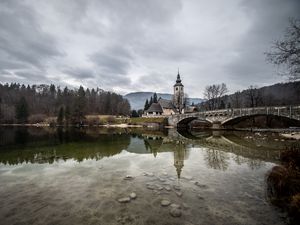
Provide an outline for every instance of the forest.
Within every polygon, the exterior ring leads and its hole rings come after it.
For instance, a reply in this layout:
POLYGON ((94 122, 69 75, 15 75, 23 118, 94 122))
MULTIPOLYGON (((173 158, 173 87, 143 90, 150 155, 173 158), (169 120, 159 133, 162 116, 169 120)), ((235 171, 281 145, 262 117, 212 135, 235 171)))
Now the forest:
POLYGON ((26 86, 17 83, 5 84, 0 84, 0 124, 25 123, 38 123, 43 121, 49 117, 57 117, 57 123, 68 123, 75 124, 82 123, 86 115, 95 115, 99 114, 106 115, 121 115, 125 116, 130 115, 130 103, 120 95, 113 92, 105 91, 99 88, 86 89, 81 86, 77 89, 71 89, 67 87, 62 89, 58 86, 45 84, 39 85, 26 86))
POLYGON ((295 82, 280 83, 269 86, 259 88, 255 86, 250 86, 246 89, 242 91, 238 91, 232 94, 227 95, 228 90, 225 84, 216 84, 207 86, 205 90, 204 95, 207 100, 199 105, 200 110, 212 110, 228 108, 247 108, 251 107, 272 106, 279 106, 300 105, 300 81, 293 81, 295 82))

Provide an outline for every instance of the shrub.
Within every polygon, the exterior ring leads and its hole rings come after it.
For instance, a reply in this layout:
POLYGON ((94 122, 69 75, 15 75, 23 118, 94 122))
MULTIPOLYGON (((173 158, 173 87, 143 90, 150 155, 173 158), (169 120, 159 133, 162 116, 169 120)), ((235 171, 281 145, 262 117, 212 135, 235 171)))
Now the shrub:
POLYGON ((41 123, 45 121, 46 119, 46 115, 44 114, 34 114, 30 116, 29 115, 28 122, 28 123, 33 124, 37 123, 41 123))

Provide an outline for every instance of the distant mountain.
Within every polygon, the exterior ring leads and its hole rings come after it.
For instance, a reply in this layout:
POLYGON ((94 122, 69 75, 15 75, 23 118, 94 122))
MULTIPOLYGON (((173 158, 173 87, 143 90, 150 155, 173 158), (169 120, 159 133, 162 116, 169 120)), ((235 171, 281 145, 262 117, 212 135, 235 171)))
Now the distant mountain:
MULTIPOLYGON (((136 110, 145 108, 144 107, 144 105, 147 98, 148 100, 153 96, 154 92, 134 92, 127 94, 122 97, 127 98, 131 106, 131 109, 136 109, 136 110)), ((157 93, 158 98, 162 97, 160 98, 171 100, 173 95, 172 94, 162 93, 157 93)), ((191 105, 193 101, 194 104, 197 104, 203 102, 204 100, 200 98, 189 98, 189 101, 191 105)))

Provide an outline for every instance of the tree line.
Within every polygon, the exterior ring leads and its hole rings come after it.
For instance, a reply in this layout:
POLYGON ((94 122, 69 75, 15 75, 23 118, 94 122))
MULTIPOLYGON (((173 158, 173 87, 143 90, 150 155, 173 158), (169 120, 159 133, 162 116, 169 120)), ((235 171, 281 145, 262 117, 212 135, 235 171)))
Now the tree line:
POLYGON ((11 123, 42 122, 46 117, 57 116, 58 122, 79 123, 85 118, 85 115, 101 114, 112 115, 130 115, 130 103, 120 95, 113 92, 105 91, 99 88, 86 89, 81 86, 77 89, 71 89, 67 87, 62 89, 58 86, 52 85, 37 85, 27 86, 16 83, 7 84, 0 84, 0 123, 11 123))
POLYGON ((238 91, 233 94, 227 95, 228 90, 226 84, 218 84, 210 85, 205 88, 204 95, 207 100, 199 105, 200 110, 212 110, 230 108, 246 108, 253 107, 270 106, 293 105, 300 105, 300 81, 294 81, 296 82, 280 83, 273 85, 260 88, 250 85, 247 89, 242 91, 238 91))

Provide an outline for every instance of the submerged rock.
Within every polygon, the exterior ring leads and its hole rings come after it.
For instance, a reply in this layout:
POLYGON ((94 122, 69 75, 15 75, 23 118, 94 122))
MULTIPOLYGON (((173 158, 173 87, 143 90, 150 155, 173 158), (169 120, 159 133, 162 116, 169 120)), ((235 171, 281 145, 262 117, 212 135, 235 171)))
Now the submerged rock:
POLYGON ((159 181, 162 182, 166 182, 166 179, 162 178, 159 178, 159 181))
POLYGON ((132 199, 136 199, 137 196, 136 193, 132 192, 130 195, 131 200, 132 199))
POLYGON ((171 191, 171 187, 168 185, 169 186, 165 186, 164 189, 168 191, 171 191))
POLYGON ((157 189, 158 190, 163 190, 163 187, 161 185, 155 184, 155 186, 157 189))
POLYGON ((207 188, 207 185, 202 184, 197 181, 193 183, 195 184, 195 185, 201 188, 207 188))
POLYGON ((172 207, 170 211, 171 216, 176 217, 180 217, 182 214, 180 209, 176 207, 172 207))
POLYGON ((191 176, 185 176, 181 178, 188 180, 192 180, 194 178, 191 176))
POLYGON ((181 187, 179 185, 175 185, 172 187, 176 190, 181 190, 181 187))
POLYGON ((130 198, 129 197, 126 197, 118 199, 118 202, 122 203, 126 203, 130 202, 130 198))
POLYGON ((183 193, 180 191, 175 191, 175 192, 178 197, 182 197, 183 193))
POLYGON ((151 173, 144 172, 144 176, 153 177, 154 175, 155 174, 151 173))
POLYGON ((172 208, 176 208, 181 209, 181 206, 178 204, 173 203, 172 205, 171 203, 171 206, 172 208))
POLYGON ((146 184, 147 189, 154 190, 155 189, 155 185, 150 184, 146 184))
POLYGON ((133 180, 134 178, 134 177, 130 175, 125 175, 127 176, 123 179, 126 180, 133 180))
POLYGON ((203 197, 199 194, 197 195, 198 199, 203 200, 204 200, 204 197, 203 197))
POLYGON ((165 207, 170 205, 172 203, 168 200, 165 199, 161 201, 161 206, 165 207))

